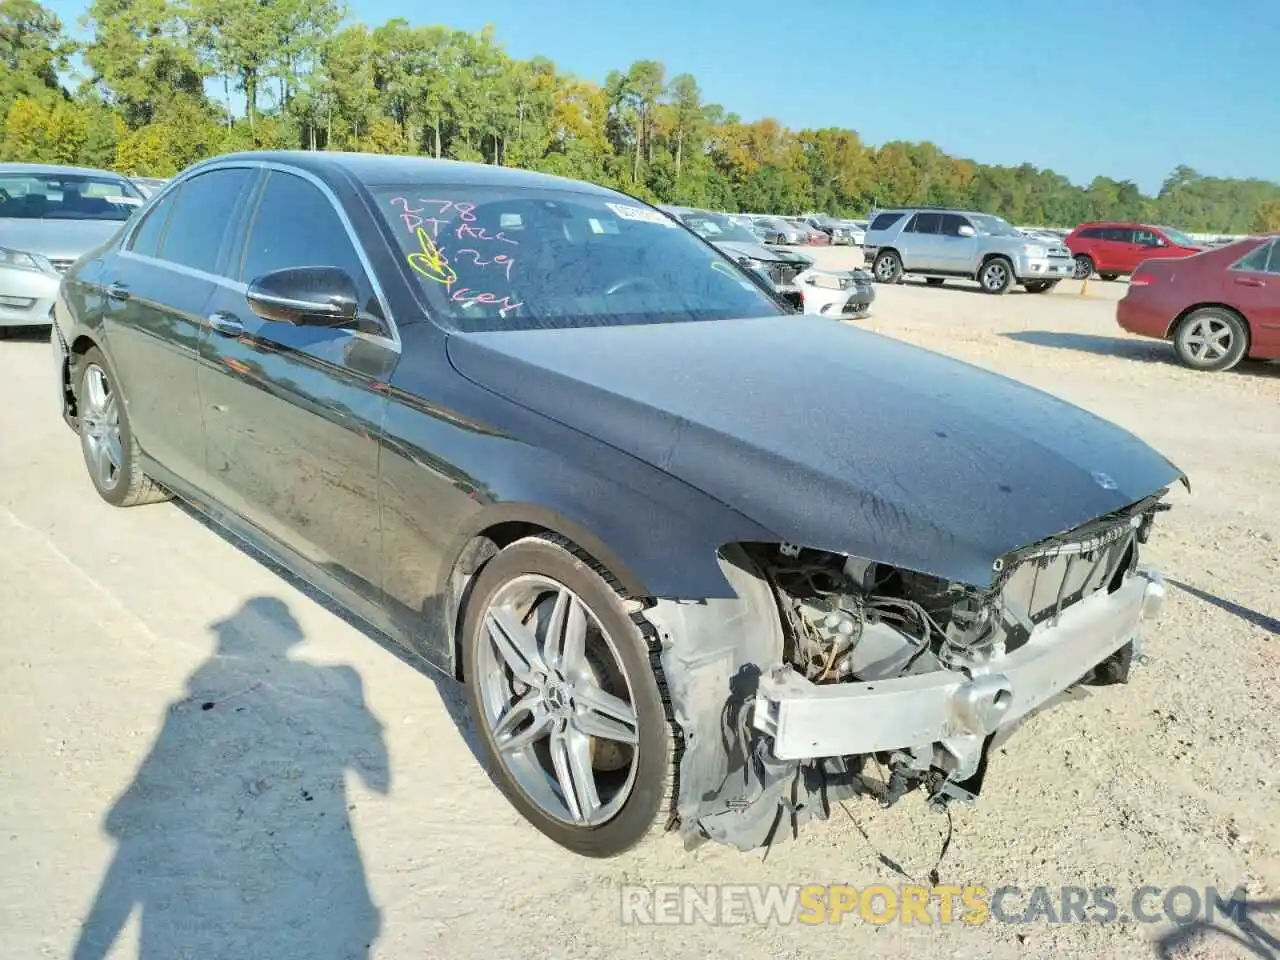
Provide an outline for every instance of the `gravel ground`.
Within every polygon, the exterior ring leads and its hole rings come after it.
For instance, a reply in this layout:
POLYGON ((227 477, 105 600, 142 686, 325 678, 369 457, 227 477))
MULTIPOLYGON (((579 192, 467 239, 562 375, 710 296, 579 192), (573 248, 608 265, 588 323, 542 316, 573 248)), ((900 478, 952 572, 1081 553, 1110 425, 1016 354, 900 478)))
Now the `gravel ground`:
MULTIPOLYGON (((378 958, 471 957, 500 958, 916 956, 1269 956, 1280 946, 1280 721, 1276 693, 1280 662, 1280 366, 1249 365, 1226 375, 1195 375, 1176 366, 1167 347, 1124 336, 1112 319, 1123 285, 1092 281, 1084 298, 1073 281, 1050 295, 983 296, 971 285, 879 287, 874 317, 860 324, 1021 379, 1115 420, 1166 453, 1192 476, 1193 494, 1178 493, 1145 557, 1172 578, 1169 599, 1131 684, 1068 703, 1034 720, 996 756, 979 806, 954 809, 954 838, 937 871, 942 884, 1113 886, 1122 905, 1138 886, 1246 887, 1256 907, 1254 940, 1228 919, 1180 931, 1170 923, 873 925, 851 918, 840 924, 624 925, 619 917, 621 884, 899 884, 904 874, 923 879, 935 865, 947 824, 913 795, 886 812, 858 802, 763 856, 707 845, 688 853, 670 840, 605 863, 573 858, 524 825, 477 766, 459 692, 400 659, 322 602, 172 504, 120 511, 100 503, 84 473, 75 440, 55 416, 48 346, 36 338, 0 343, 0 734, 0 922, 6 957, 291 958, 378 958)), ((825 263, 851 262, 851 250, 818 251, 825 263)))

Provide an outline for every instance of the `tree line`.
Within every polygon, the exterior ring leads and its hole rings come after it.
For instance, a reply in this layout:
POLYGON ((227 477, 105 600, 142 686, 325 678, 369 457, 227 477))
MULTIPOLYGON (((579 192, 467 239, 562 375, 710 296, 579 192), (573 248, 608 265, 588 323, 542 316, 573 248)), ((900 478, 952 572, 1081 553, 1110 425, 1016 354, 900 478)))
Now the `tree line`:
POLYGON ((643 60, 609 74, 601 85, 562 71, 547 58, 515 59, 506 53, 490 28, 474 33, 394 19, 375 27, 348 22, 337 0, 92 0, 81 22, 88 39, 74 40, 52 12, 34 0, 0 0, 0 159, 89 165, 141 176, 170 176, 197 160, 233 150, 292 148, 418 154, 523 167, 601 183, 647 199, 720 209, 789 214, 815 210, 852 217, 891 203, 974 207, 1022 224, 1069 226, 1086 220, 1113 218, 1166 223, 1194 231, 1237 233, 1280 228, 1280 183, 1203 176, 1187 166, 1176 166, 1155 196, 1145 196, 1133 182, 1098 176, 1086 187, 1030 164, 1000 167, 949 155, 932 143, 896 141, 873 147, 845 128, 790 130, 771 118, 750 121, 704 98, 694 75, 669 75, 662 62, 643 60), (231 109, 233 91, 244 106, 231 109))

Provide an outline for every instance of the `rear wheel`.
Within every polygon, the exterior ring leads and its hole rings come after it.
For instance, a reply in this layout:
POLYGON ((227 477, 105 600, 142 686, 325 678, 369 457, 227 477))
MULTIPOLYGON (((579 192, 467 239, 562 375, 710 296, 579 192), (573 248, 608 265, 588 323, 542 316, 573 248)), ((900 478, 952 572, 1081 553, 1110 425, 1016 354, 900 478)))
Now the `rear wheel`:
POLYGON ((83 457, 92 482, 102 498, 113 505, 123 507, 168 500, 171 495, 143 473, 138 449, 132 433, 125 401, 119 385, 105 358, 97 348, 90 348, 78 363, 77 414, 83 457))
POLYGON ((899 256, 894 250, 879 252, 873 264, 873 273, 877 281, 884 283, 896 283, 901 282, 903 275, 903 265, 899 256))
POLYGON ((1222 308, 1209 307, 1194 311, 1180 322, 1174 336, 1175 352, 1183 364, 1194 369, 1209 372, 1227 370, 1239 363, 1248 350, 1248 330, 1242 318, 1233 312, 1222 308))
POLYGON ((1106 273, 1100 273, 1099 275, 1102 280, 1109 282, 1114 281, 1118 278, 1119 274, 1111 272, 1106 273))
POLYGON ((487 563, 477 578, 465 611, 463 657, 467 692, 496 782, 510 801, 531 824, 560 845, 586 856, 609 857, 624 851, 665 828, 674 804, 676 750, 674 736, 655 666, 656 658, 605 572, 558 538, 535 537, 516 541, 487 563))
POLYGON ((996 295, 1004 294, 1011 288, 1015 279, 1012 264, 1002 257, 994 257, 986 262, 980 269, 978 277, 980 285, 984 292, 996 295))
POLYGON ((1079 254, 1074 257, 1074 278, 1078 280, 1085 280, 1092 276, 1095 268, 1094 263, 1088 255, 1084 254, 1079 254))

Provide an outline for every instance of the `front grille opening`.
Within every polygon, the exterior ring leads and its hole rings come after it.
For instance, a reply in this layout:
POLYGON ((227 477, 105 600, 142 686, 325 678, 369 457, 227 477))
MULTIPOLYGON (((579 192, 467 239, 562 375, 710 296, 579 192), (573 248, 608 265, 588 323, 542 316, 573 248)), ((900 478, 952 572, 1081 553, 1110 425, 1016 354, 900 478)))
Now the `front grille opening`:
POLYGON ((1125 580, 1136 564, 1136 542, 1131 538, 1123 555, 1108 585, 1107 590, 1109 594, 1114 593, 1122 587, 1125 580))

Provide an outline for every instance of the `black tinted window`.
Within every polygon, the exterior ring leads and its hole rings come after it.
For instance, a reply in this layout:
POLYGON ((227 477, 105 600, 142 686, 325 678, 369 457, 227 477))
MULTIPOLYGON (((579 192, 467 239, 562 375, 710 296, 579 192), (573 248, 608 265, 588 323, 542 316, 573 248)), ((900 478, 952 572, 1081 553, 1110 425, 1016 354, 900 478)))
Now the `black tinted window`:
POLYGON ((1115 242, 1128 243, 1134 242, 1134 231, 1128 228, 1109 228, 1103 231, 1104 235, 1104 239, 1115 242))
MULTIPOLYGON (((1274 245, 1270 244, 1261 244, 1236 264, 1236 269, 1260 272, 1268 271, 1268 258, 1274 245)), ((1270 257, 1274 262, 1270 266, 1271 271, 1280 273, 1280 262, 1274 254, 1270 257)))
POLYGON ((887 229, 903 217, 903 213, 883 213, 876 216, 870 226, 869 230, 883 230, 887 229))
POLYGON ((1089 239, 1103 239, 1104 237, 1105 231, 1100 228, 1089 228, 1082 231, 1080 235, 1082 238, 1089 239))
POLYGON ((952 214, 943 214, 941 217, 941 233, 948 236, 960 236, 960 227, 965 226, 971 226, 966 219, 958 215, 952 214))
POLYGON ((173 209, 175 200, 179 191, 170 193, 158 204, 149 211, 140 226, 132 236, 129 249, 141 255, 153 257, 157 255, 160 241, 166 224, 173 209))
POLYGON ((234 210, 241 193, 250 183, 255 172, 244 168, 214 171, 196 176, 183 185, 177 197, 160 247, 159 256, 163 260, 211 273, 216 273, 221 248, 234 210))
POLYGON ((302 178, 288 173, 273 172, 268 179, 254 217, 246 247, 240 278, 247 282, 276 270, 309 266, 337 267, 345 271, 356 284, 363 310, 378 317, 381 313, 365 270, 341 219, 328 198, 314 185, 302 178))
POLYGON ((933 213, 919 213, 915 217, 907 229, 912 232, 924 234, 936 234, 939 229, 941 218, 939 214, 933 213))

